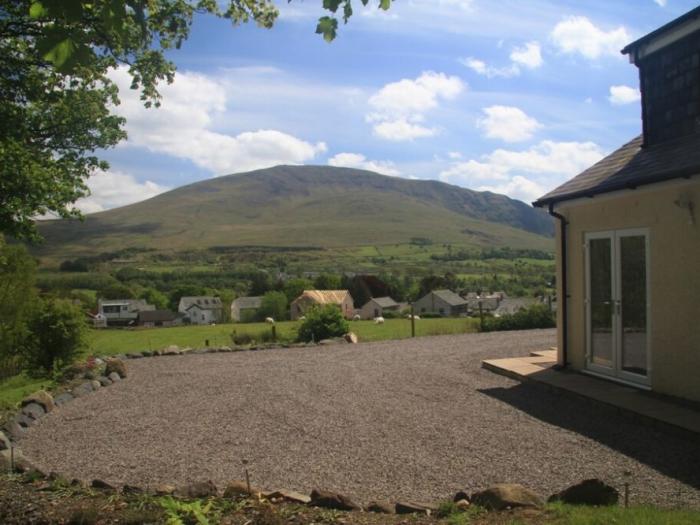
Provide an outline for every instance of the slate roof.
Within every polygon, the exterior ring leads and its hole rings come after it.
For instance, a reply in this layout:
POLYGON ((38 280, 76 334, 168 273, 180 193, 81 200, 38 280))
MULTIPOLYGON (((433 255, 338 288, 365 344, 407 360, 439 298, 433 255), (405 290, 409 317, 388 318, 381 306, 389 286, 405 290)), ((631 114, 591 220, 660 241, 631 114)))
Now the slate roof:
POLYGON ((451 306, 461 306, 468 303, 467 301, 454 292, 450 290, 436 290, 431 292, 451 306))
POLYGON ((222 309, 221 300, 217 297, 209 296, 192 296, 190 297, 181 297, 179 305, 179 310, 186 310, 192 307, 196 306, 203 310, 222 309))
POLYGON ((390 308, 397 307, 398 305, 399 304, 390 297, 379 297, 377 298, 372 298, 371 301, 373 301, 378 304, 381 308, 390 308))
POLYGON ((239 297, 232 302, 241 310, 246 309, 256 309, 261 307, 262 301, 262 296, 251 296, 247 297, 239 297))
POLYGON ((623 54, 628 54, 643 45, 682 25, 686 22, 700 17, 700 7, 697 7, 659 28, 649 33, 635 41, 627 45, 621 52, 623 54))
POLYGON ((592 197, 596 195, 624 189, 633 189, 639 186, 674 179, 700 175, 700 132, 688 136, 642 148, 642 136, 637 137, 594 165, 542 197, 532 204, 541 208, 549 204, 584 197, 592 197))

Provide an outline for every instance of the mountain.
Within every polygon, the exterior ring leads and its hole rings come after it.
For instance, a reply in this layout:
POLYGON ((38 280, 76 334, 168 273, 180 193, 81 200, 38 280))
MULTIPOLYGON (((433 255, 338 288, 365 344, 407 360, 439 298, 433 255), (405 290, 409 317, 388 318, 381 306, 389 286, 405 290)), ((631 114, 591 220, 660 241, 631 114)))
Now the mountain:
POLYGON ((282 247, 305 246, 334 247, 405 243, 416 237, 429 238, 434 242, 481 246, 504 246, 551 250, 553 225, 548 215, 522 202, 489 192, 478 192, 436 181, 410 180, 380 175, 369 171, 325 166, 279 166, 271 168, 215 178, 181 187, 136 204, 89 215, 82 221, 44 221, 39 228, 46 241, 37 251, 38 255, 59 255, 63 257, 112 251, 132 247, 172 250, 201 249, 216 246, 265 246, 282 247))

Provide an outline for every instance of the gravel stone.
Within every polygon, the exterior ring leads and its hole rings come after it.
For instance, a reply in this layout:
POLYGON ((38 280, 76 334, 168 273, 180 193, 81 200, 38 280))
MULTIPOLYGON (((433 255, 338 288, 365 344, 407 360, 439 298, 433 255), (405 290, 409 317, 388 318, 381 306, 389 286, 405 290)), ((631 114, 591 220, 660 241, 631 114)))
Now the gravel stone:
POLYGON ((42 405, 34 402, 30 402, 22 407, 21 412, 23 414, 34 420, 37 420, 44 416, 46 413, 42 405))
POLYGON ((129 381, 61 408, 28 430, 21 443, 24 451, 43 471, 57 471, 69 478, 100 479, 114 485, 132 484, 148 488, 166 483, 181 486, 198 479, 210 479, 220 487, 243 476, 242 460, 246 460, 253 484, 267 488, 285 487, 307 494, 316 486, 343 493, 359 503, 380 499, 430 502, 451 499, 457 490, 475 492, 498 483, 520 483, 539 494, 550 495, 583 480, 597 478, 620 490, 630 481, 630 504, 652 503, 700 508, 700 450, 697 440, 645 426, 589 401, 555 394, 531 384, 523 384, 480 368, 483 359, 524 355, 556 344, 553 329, 430 337, 339 346, 331 352, 321 347, 183 356, 177 359, 144 359, 130 362, 129 381))
POLYGON ((101 376, 97 378, 102 387, 108 386, 112 384, 112 381, 108 378, 104 376, 101 376))
POLYGON ((117 372, 113 372, 109 374, 108 379, 110 379, 113 383, 121 381, 122 378, 121 377, 117 372))
POLYGON ((65 404, 73 400, 74 396, 69 393, 66 392, 59 395, 54 399, 56 406, 60 406, 65 404))

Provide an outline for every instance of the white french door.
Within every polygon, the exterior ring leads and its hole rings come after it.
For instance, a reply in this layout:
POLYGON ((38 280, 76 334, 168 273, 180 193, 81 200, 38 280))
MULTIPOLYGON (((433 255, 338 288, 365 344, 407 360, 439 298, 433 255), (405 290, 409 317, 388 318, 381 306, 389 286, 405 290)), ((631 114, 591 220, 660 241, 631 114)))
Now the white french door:
POLYGON ((647 229, 636 229, 591 233, 586 235, 586 327, 587 341, 586 366, 588 370, 622 380, 646 385, 650 385, 649 267, 649 238, 647 229))

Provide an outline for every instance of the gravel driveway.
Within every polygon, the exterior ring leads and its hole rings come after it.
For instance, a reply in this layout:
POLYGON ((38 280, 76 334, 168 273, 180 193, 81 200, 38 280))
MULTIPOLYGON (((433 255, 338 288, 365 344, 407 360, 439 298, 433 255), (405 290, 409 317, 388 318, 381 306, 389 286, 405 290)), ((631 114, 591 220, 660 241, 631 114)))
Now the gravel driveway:
POLYGON ((700 448, 697 443, 623 420, 581 401, 564 398, 480 369, 482 359, 523 355, 555 344, 554 330, 531 331, 432 337, 364 344, 129 360, 129 379, 63 406, 31 428, 21 445, 26 455, 47 471, 55 470, 71 477, 145 486, 210 479, 222 488, 229 479, 243 479, 241 459, 248 459, 253 482, 267 488, 290 488, 307 492, 316 487, 337 490, 364 502, 375 498, 433 500, 448 498, 458 489, 476 490, 495 482, 522 482, 546 496, 584 478, 599 477, 621 488, 629 471, 632 501, 700 507, 700 448))

